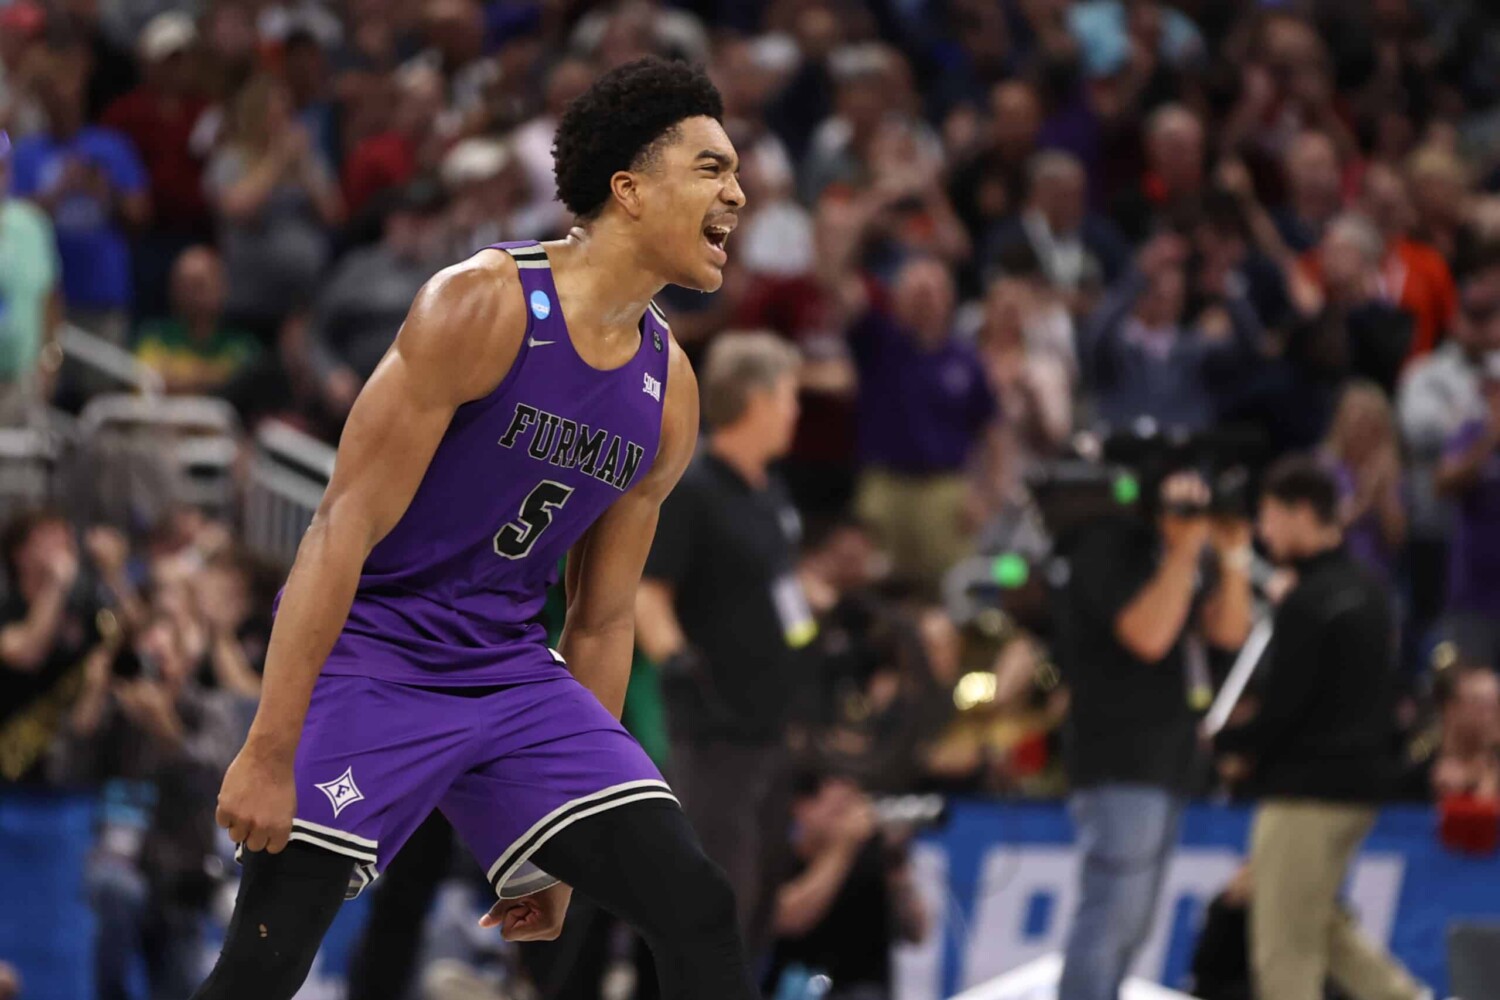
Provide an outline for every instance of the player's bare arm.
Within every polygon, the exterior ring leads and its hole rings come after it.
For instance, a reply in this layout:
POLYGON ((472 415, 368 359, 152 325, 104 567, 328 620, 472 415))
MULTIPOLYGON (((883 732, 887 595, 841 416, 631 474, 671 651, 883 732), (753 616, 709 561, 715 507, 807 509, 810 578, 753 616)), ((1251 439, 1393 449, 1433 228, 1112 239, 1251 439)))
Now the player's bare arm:
POLYGON ((559 650, 575 676, 618 718, 623 708, 635 642, 635 600, 644 567, 654 537, 661 504, 676 485, 693 456, 698 438, 699 404, 697 380, 681 348, 673 340, 663 410, 662 439, 649 475, 612 505, 571 550, 567 568, 567 613, 559 650))
POLYGON ((217 822, 249 850, 280 851, 287 843, 296 802, 292 764, 315 681, 348 616, 365 558, 405 513, 458 406, 492 392, 516 357, 526 324, 514 263, 503 254, 483 254, 437 274, 416 298, 400 333, 354 404, 342 436, 331 482, 299 548, 274 626, 267 656, 262 698, 244 747, 228 770, 219 797, 217 822))

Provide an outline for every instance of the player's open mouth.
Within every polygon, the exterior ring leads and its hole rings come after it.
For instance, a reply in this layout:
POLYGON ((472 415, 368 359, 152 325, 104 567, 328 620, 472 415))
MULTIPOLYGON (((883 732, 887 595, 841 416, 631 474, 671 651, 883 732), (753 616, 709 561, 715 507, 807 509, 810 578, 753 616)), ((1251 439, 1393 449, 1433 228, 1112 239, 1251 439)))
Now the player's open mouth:
POLYGON ((711 254, 718 264, 722 265, 728 261, 725 246, 733 227, 716 224, 708 226, 703 230, 705 242, 708 244, 711 254))

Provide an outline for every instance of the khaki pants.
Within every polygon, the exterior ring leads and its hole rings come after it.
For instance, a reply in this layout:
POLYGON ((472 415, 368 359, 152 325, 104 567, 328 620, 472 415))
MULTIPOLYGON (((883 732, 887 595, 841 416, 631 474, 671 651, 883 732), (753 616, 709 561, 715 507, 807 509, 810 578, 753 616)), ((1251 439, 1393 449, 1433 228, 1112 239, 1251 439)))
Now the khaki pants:
POLYGON ((1251 834, 1251 961, 1259 1000, 1323 1000, 1325 980, 1331 977, 1340 990, 1357 1000, 1418 1000, 1424 992, 1402 966, 1361 933, 1351 916, 1339 905, 1339 894, 1352 860, 1376 820, 1375 809, 1313 801, 1269 800, 1258 809, 1251 834))
POLYGON ((918 585, 928 597, 937 596, 943 574, 972 551, 972 536, 965 522, 965 506, 969 485, 961 474, 906 476, 874 468, 862 474, 857 488, 856 513, 891 557, 894 577, 918 585))

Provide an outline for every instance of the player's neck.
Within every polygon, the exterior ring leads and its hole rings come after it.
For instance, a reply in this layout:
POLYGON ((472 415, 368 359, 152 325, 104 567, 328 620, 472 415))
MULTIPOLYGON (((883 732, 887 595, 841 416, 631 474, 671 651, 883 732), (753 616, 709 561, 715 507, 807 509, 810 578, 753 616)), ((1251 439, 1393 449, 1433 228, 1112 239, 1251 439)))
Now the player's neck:
POLYGON ((753 434, 745 433, 744 429, 732 427, 714 431, 709 438, 709 452, 732 468, 748 483, 757 490, 765 488, 768 482, 769 461, 764 454, 763 447, 753 434))
POLYGON ((595 332, 606 335, 613 331, 634 331, 649 303, 665 284, 660 279, 640 267, 638 253, 628 241, 605 226, 597 226, 587 230, 575 226, 563 240, 548 244, 547 251, 553 263, 553 276, 570 328, 582 333, 595 332))

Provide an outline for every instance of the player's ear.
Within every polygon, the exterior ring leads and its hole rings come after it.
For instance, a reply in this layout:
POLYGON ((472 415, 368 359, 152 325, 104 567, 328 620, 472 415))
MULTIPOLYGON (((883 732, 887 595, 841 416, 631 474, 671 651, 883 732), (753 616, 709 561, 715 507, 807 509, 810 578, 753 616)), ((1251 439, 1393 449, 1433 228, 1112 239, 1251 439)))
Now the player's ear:
POLYGON ((618 171, 612 175, 610 183, 613 196, 631 218, 637 218, 641 215, 643 206, 641 179, 638 175, 630 171, 618 171))

